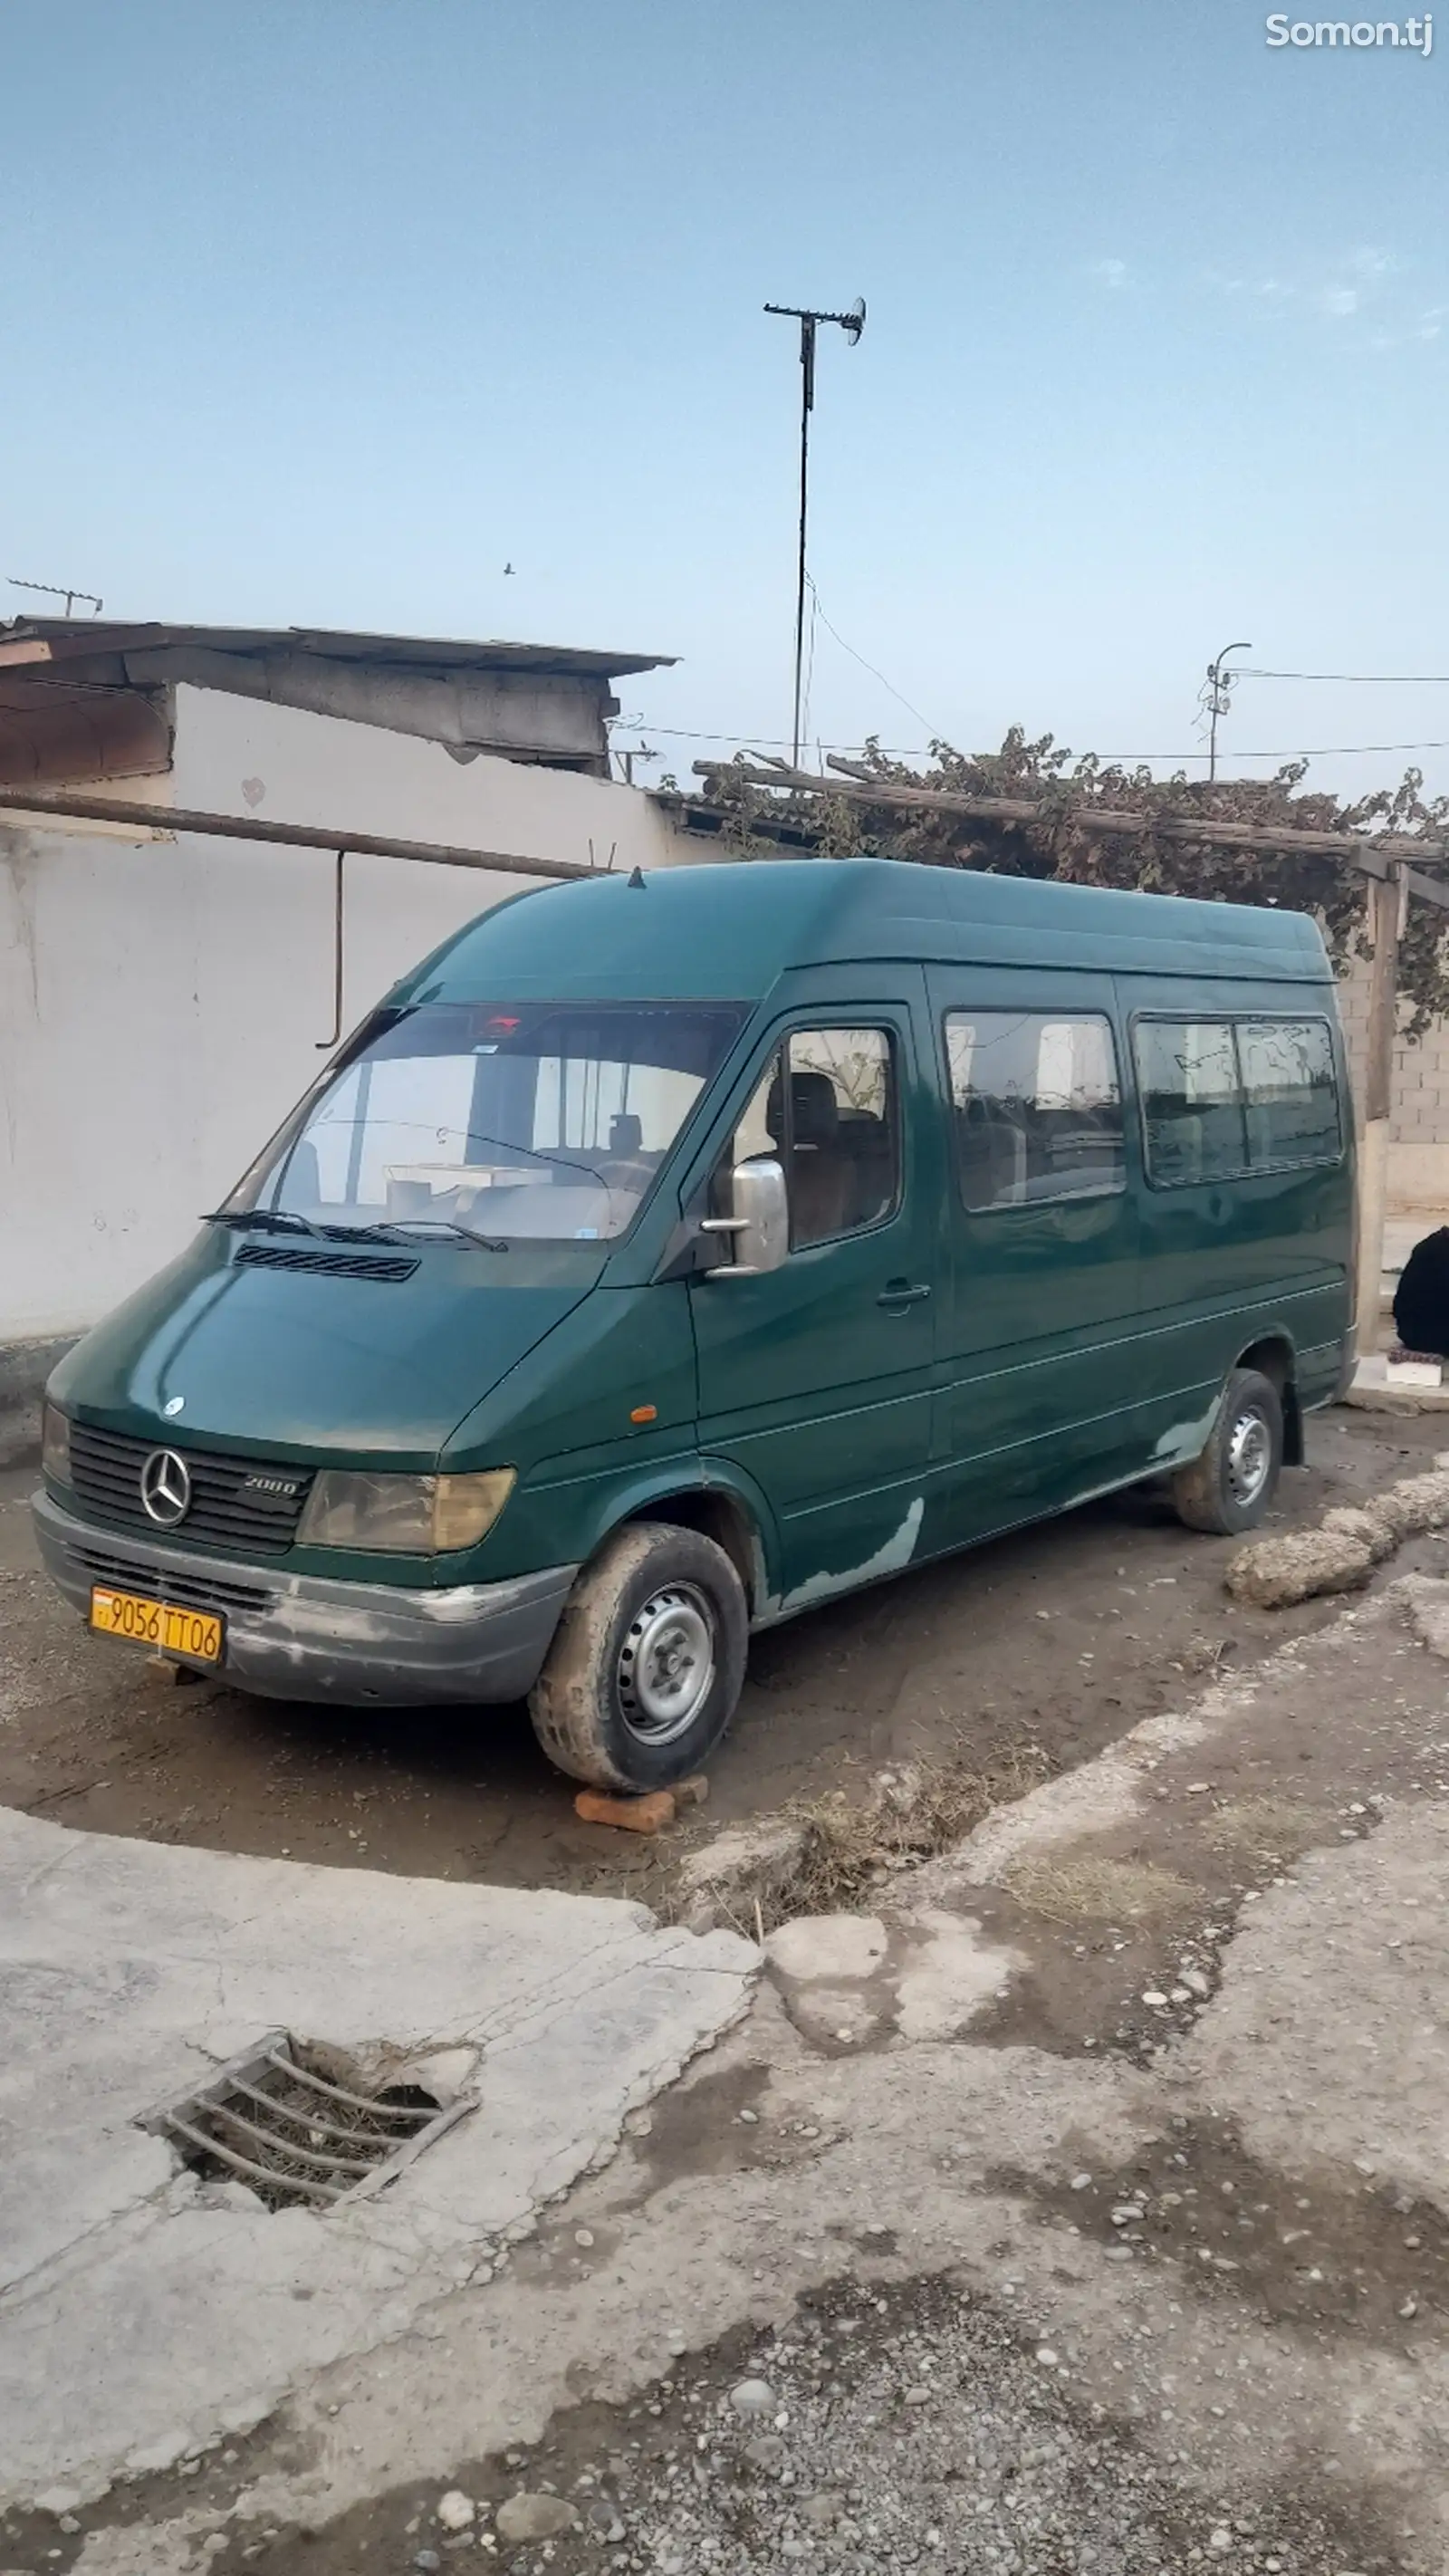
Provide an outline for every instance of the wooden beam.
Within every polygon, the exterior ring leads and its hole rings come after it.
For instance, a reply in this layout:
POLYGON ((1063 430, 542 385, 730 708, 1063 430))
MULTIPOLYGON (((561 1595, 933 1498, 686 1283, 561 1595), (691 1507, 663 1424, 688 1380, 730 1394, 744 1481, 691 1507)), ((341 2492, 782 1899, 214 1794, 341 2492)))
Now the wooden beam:
MULTIPOLYGON (((1449 910, 1449 887, 1439 880, 1426 876, 1420 869, 1403 863, 1397 871, 1407 892, 1441 909, 1449 910)), ((1401 844, 1392 844, 1396 848, 1401 844)))
MULTIPOLYGON (((1061 823, 1100 837, 1134 836, 1147 831, 1170 843, 1330 857, 1346 861, 1374 879, 1386 877, 1393 861, 1408 857, 1432 863, 1449 859, 1449 843, 1404 836, 1368 836, 1288 827, 1266 827, 1233 820, 1173 814, 1160 816, 1120 809, 1057 806, 1034 799, 966 796, 954 792, 864 781, 853 776, 823 777, 803 771, 698 761, 693 772, 707 778, 725 771, 749 784, 842 797, 848 801, 996 823, 1048 827, 1061 823)), ((1416 869, 1414 890, 1430 900, 1445 900, 1444 894, 1416 869)))
POLYGON ((1397 1032, 1398 960, 1408 894, 1407 871, 1395 870, 1387 880, 1369 884, 1367 932, 1372 944, 1362 1129, 1357 1170, 1358 1230, 1356 1298, 1356 1325, 1359 1356, 1368 1356, 1377 1347, 1383 1261, 1394 1048, 1397 1032))

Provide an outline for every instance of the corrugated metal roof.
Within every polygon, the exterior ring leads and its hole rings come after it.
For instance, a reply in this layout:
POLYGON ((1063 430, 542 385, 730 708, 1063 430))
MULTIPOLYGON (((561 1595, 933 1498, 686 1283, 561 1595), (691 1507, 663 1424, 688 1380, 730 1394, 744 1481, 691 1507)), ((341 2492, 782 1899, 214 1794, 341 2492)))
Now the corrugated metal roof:
POLYGON ((561 676, 623 677, 673 665, 677 657, 633 654, 507 641, 443 639, 306 628, 247 629, 155 622, 137 623, 99 618, 17 619, 0 625, 0 663, 60 662, 102 655, 189 647, 246 656, 286 651, 391 668, 455 672, 463 669, 561 676))

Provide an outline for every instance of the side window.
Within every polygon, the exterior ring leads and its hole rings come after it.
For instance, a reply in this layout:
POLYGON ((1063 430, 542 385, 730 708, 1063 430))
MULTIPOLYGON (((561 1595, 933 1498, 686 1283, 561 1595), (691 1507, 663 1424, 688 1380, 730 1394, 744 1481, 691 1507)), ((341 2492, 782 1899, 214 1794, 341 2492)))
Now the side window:
POLYGON ((1247 1165, 1246 1133, 1232 1022, 1141 1021, 1136 1024, 1134 1038, 1149 1180, 1160 1185, 1186 1184, 1242 1175, 1247 1165))
POLYGON ((962 1201, 971 1212, 1057 1201, 1119 1190, 1124 1186, 1121 1092, 1112 1029, 1103 1016, 981 1010, 950 1012, 945 1023, 956 1166, 962 1201))
POLYGON ((1337 1159, 1342 1147, 1337 1091, 1330 1033, 1324 1021, 1240 1021, 1237 1030, 1251 1168, 1270 1168, 1337 1159))
POLYGON ((1255 1172, 1339 1159, 1343 1142, 1330 1028, 1324 1020, 1246 1020, 1192 1022, 1138 1021, 1135 1042, 1149 1178, 1159 1186, 1218 1180, 1255 1172))
POLYGON ((729 1157, 731 1164, 758 1154, 777 1154, 785 1169, 789 1200, 792 1250, 867 1228, 889 1215, 900 1194, 900 1157, 894 1052, 889 1034, 879 1028, 824 1027, 792 1033, 757 1087, 736 1128, 729 1157))

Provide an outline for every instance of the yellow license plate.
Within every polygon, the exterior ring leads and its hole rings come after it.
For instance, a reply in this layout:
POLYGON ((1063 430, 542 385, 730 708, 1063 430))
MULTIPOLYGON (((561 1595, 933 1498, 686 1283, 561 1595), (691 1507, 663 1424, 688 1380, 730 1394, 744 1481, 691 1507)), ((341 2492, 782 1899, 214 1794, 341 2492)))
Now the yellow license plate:
POLYGON ((92 1589, 89 1624, 95 1631, 119 1636, 147 1645, 160 1652, 178 1655, 197 1662, 221 1662, 225 1628, 221 1618, 98 1585, 92 1589))

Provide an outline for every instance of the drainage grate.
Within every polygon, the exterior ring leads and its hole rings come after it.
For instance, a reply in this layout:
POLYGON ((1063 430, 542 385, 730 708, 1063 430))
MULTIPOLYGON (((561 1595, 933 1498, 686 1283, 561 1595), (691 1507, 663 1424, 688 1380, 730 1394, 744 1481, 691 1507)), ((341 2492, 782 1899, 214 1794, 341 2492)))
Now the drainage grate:
POLYGON ((299 2041, 279 2030, 221 2069, 207 2086, 137 2123, 168 2138, 186 2166, 208 2180, 239 2178, 273 2211, 303 2205, 321 2210, 384 2187, 442 2133, 476 2106, 476 2095, 465 2094, 445 2105, 416 2083, 369 2085, 366 2075, 341 2051, 299 2041))

